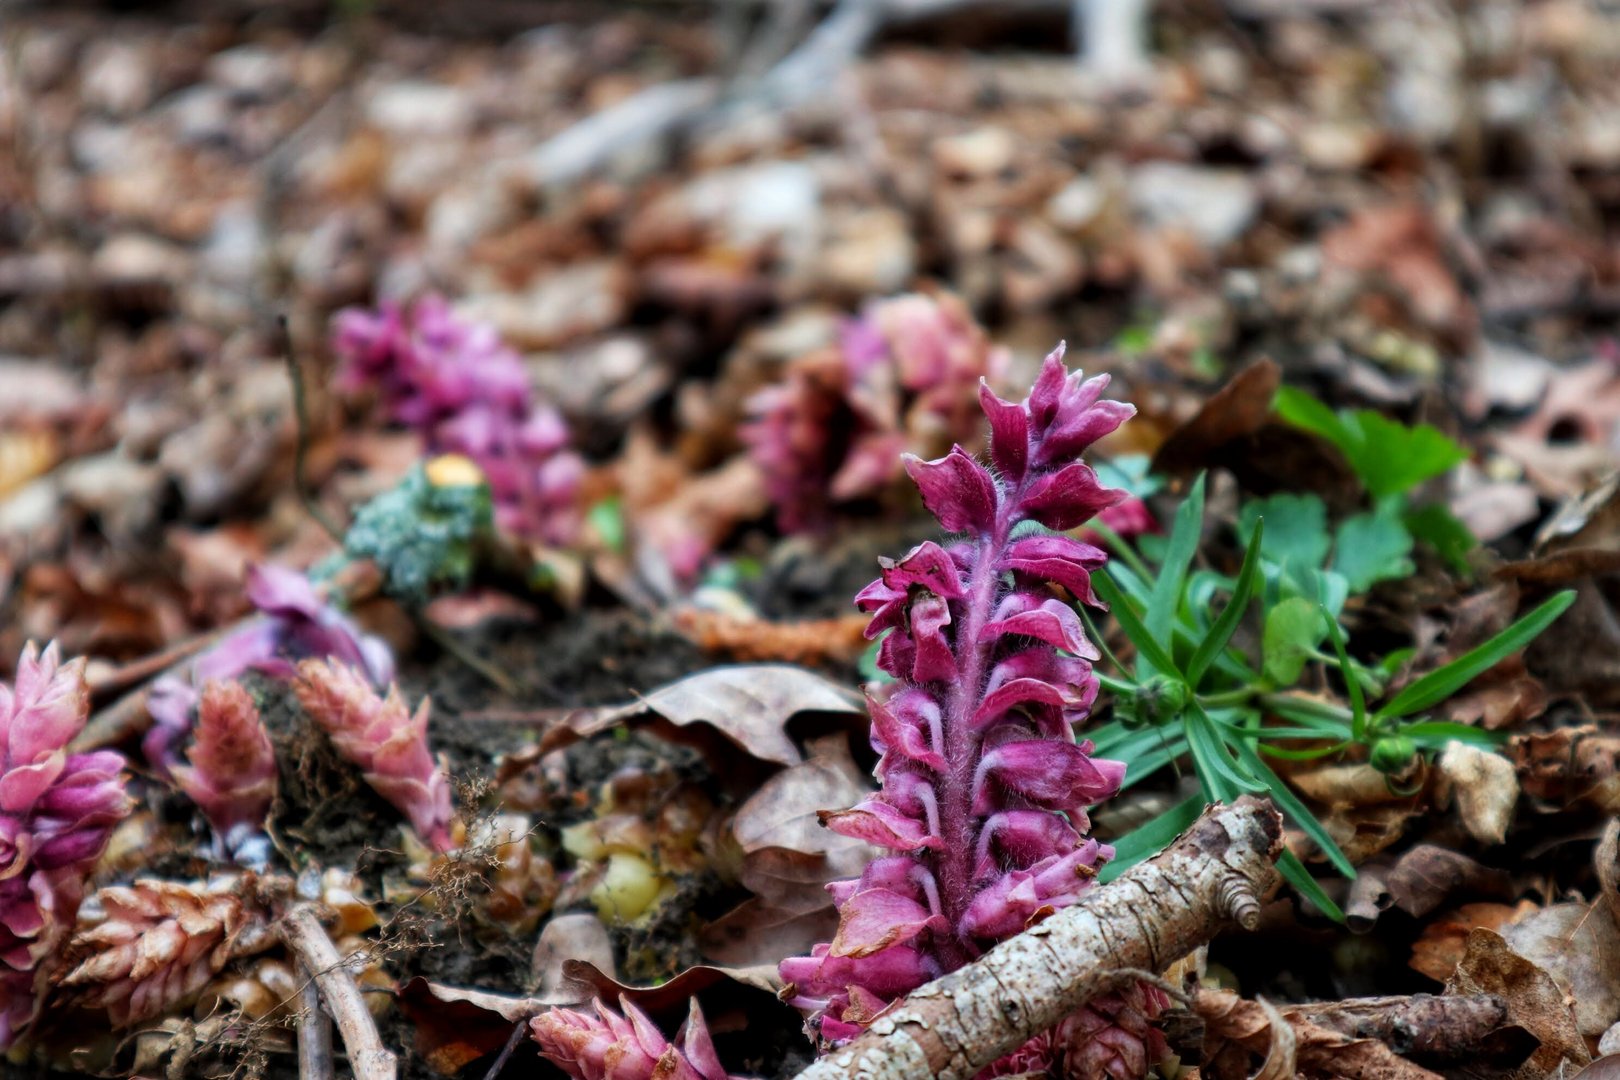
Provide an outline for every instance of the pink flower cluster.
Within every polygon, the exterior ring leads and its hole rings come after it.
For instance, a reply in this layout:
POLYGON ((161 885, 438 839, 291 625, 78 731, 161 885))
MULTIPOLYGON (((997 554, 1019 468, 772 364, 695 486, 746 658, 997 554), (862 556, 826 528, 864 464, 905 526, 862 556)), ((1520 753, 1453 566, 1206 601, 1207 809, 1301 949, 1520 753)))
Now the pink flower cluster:
POLYGON ((594 1015, 556 1007, 530 1020, 531 1032, 544 1057, 577 1080, 732 1080, 721 1064, 695 999, 688 1020, 672 1044, 636 1006, 621 998, 622 1016, 596 1000, 594 1015))
POLYGON ((958 298, 913 294, 876 302, 844 327, 839 349, 808 356, 793 364, 783 382, 760 391, 749 402, 751 417, 742 434, 752 456, 764 473, 782 530, 800 531, 824 527, 834 505, 879 494, 899 478, 902 452, 931 455, 978 434, 981 417, 972 406, 974 388, 982 377, 998 378, 1006 362, 958 298))
POLYGON ((274 749, 251 694, 239 682, 209 682, 201 693, 194 742, 188 754, 189 763, 172 767, 175 783, 203 811, 224 850, 240 852, 247 842, 260 836, 277 789, 278 775, 274 749))
POLYGON ((562 547, 574 541, 579 525, 578 492, 584 469, 583 460, 568 448, 569 432, 560 412, 535 400, 520 357, 500 340, 493 327, 460 320, 443 298, 429 296, 406 309, 390 303, 375 311, 351 308, 337 314, 333 347, 344 364, 340 381, 349 391, 376 390, 391 418, 421 432, 431 454, 457 453, 477 462, 490 486, 498 526, 518 536, 562 547))
POLYGON ((407 817, 418 836, 441 853, 455 846, 449 832, 452 813, 450 785, 445 770, 434 760, 425 737, 431 706, 425 698, 412 716, 395 686, 390 686, 386 699, 378 695, 361 672, 349 665, 318 660, 300 662, 294 691, 302 707, 325 730, 340 754, 360 768, 368 784, 407 817))
MULTIPOLYGON (((830 885, 841 917, 835 940, 780 965, 790 999, 814 1013, 823 1043, 835 1043, 857 1034, 895 1000, 1081 897, 1112 850, 1089 837, 1086 808, 1118 790, 1124 763, 1092 759, 1090 742, 1076 742, 1072 727, 1087 717, 1099 689, 1091 664, 1098 656, 1071 603, 1097 604, 1090 578, 1105 562, 1104 551, 1066 535, 1125 496, 1103 486, 1079 455, 1135 412, 1129 405, 1100 398, 1108 380, 1067 374, 1060 348, 1048 356, 1027 401, 1014 405, 980 386, 980 402, 989 420, 991 471, 957 446, 936 461, 904 460, 928 508, 957 539, 947 546, 925 541, 897 562, 885 560, 881 576, 857 596, 857 605, 872 616, 867 636, 884 634, 878 664, 899 681, 869 697, 881 790, 850 810, 822 814, 827 827, 897 853, 872 861, 859 879, 830 885)), ((1021 1050, 1023 1065, 1072 1075, 1054 1055, 1072 1053, 1071 1040, 1044 1039, 1021 1050)))
POLYGON ((8 1047, 34 1016, 43 962, 50 958, 71 930, 93 866, 105 848, 113 828, 127 815, 131 804, 124 791, 123 757, 109 751, 73 755, 66 748, 87 722, 89 699, 82 659, 63 664, 55 644, 40 653, 31 643, 20 657, 13 687, 0 686, 0 739, 5 754, 0 766, 0 1047, 8 1047))
POLYGON ((292 678, 297 659, 330 657, 361 666, 376 685, 386 685, 394 676, 393 652, 382 639, 364 634, 350 618, 323 599, 307 577, 296 571, 271 564, 258 564, 248 571, 245 592, 260 614, 220 640, 191 663, 185 676, 166 675, 155 681, 148 695, 147 708, 155 723, 142 742, 146 758, 160 777, 168 778, 178 760, 179 746, 191 726, 202 688, 212 681, 235 679, 252 670, 280 679, 292 678))

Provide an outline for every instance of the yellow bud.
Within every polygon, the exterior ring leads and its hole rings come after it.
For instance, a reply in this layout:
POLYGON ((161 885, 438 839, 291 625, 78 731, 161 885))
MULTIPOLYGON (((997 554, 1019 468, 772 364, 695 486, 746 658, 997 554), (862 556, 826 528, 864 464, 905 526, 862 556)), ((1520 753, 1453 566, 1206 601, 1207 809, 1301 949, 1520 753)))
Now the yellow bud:
POLYGON ((468 457, 458 454, 444 454, 429 460, 424 467, 425 474, 431 486, 439 488, 448 487, 471 487, 485 484, 485 477, 479 466, 468 457))
POLYGON ((591 893, 591 898, 602 919, 628 923, 645 913, 659 897, 664 884, 651 864, 637 854, 615 853, 608 857, 606 869, 601 879, 591 893))

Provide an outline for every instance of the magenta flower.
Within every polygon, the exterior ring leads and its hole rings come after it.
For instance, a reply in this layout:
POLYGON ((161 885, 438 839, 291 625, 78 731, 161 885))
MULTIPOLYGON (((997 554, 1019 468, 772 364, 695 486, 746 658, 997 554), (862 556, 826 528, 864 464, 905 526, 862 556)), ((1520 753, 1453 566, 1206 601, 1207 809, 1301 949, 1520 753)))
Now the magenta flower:
POLYGON ((304 710, 325 730, 340 754, 360 768, 367 783, 408 818, 417 835, 440 852, 450 850, 454 845, 449 831, 452 813, 449 780, 442 765, 434 760, 425 737, 431 706, 425 698, 412 716, 395 686, 390 686, 386 699, 378 695, 361 672, 346 664, 310 659, 299 664, 295 693, 304 710))
POLYGON ((689 1018, 673 1043, 634 1005, 621 998, 622 1016, 596 1000, 596 1016, 557 1007, 530 1019, 531 1032, 543 1056, 577 1080, 730 1080, 717 1055, 695 998, 692 1002, 689 1018))
POLYGON ((534 399, 520 356, 502 342, 492 327, 460 320, 442 298, 429 296, 406 310, 389 303, 374 312, 351 308, 339 313, 334 323, 333 348, 344 363, 339 383, 350 391, 375 390, 391 418, 423 433, 430 454, 459 453, 478 463, 490 486, 497 524, 517 536, 559 546, 573 542, 579 526, 578 493, 584 470, 583 460, 568 448, 569 432, 560 412, 534 399))
MULTIPOLYGON (((1105 561, 1104 551, 1063 534, 1124 499, 1124 492, 1105 488, 1078 455, 1133 414, 1131 406, 1100 398, 1109 379, 1066 374, 1061 347, 1048 356, 1029 398, 1020 405, 1001 400, 982 384, 979 399, 990 424, 991 472, 958 446, 937 460, 904 459, 927 507, 958 540, 946 546, 926 541, 897 562, 884 560, 881 576, 857 596, 858 607, 872 615, 867 636, 885 635, 877 662, 899 681, 869 698, 881 790, 852 809, 822 814, 828 828, 897 852, 872 862, 859 879, 830 886, 841 916, 835 940, 780 965, 792 1002, 811 1011, 823 1043, 837 1043, 858 1033, 895 1000, 1081 897, 1112 850, 1089 837, 1086 808, 1117 791, 1125 765, 1091 758, 1091 743, 1074 741, 1073 726, 1086 718, 1099 688, 1091 666, 1098 655, 1071 603, 1098 605, 1089 581, 1105 561)), ((1053 1069, 1075 1053, 1071 1040, 1047 1038, 1020 1051, 1022 1063, 1053 1069)))
POLYGON ((1006 361, 1005 353, 992 347, 961 301, 949 296, 907 295, 870 304, 860 318, 845 324, 838 349, 802 358, 791 367, 784 381, 760 391, 749 403, 751 418, 742 433, 751 455, 764 474, 783 531, 802 531, 824 527, 835 505, 877 495, 900 478, 903 452, 932 455, 959 441, 977 437, 982 420, 974 405, 973 389, 982 377, 998 378, 1006 361))
POLYGON ((71 930, 92 867, 101 854, 114 827, 130 810, 124 789, 122 756, 110 751, 71 755, 66 748, 87 722, 89 699, 82 658, 64 665, 54 643, 41 654, 31 643, 20 656, 13 688, 0 684, 0 736, 4 745, 3 769, 0 773, 0 1047, 8 1047, 34 1016, 43 966, 71 930))
POLYGON ((194 742, 188 754, 189 764, 176 765, 172 770, 176 784, 203 811, 223 848, 238 853, 251 841, 262 835, 264 822, 276 794, 278 773, 273 746, 251 695, 240 683, 215 681, 204 686, 199 705, 194 742))
POLYGON ((199 688, 213 681, 233 680, 252 670, 280 679, 291 679, 297 659, 329 657, 362 667, 375 685, 387 685, 395 676, 392 651, 383 639, 363 633, 353 620, 323 599, 305 574, 273 564, 258 564, 248 570, 245 593, 260 613, 196 658, 188 667, 185 676, 166 675, 156 680, 147 696, 147 709, 155 724, 143 739, 143 752, 156 773, 167 780, 178 760, 178 746, 190 729, 199 698, 199 688))

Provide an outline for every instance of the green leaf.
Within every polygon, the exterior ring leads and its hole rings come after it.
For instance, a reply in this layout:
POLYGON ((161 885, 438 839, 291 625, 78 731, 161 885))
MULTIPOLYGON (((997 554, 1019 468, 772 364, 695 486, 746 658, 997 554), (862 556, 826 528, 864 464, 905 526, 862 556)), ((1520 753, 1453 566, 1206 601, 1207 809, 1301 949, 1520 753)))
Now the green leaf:
POLYGON ((1360 680, 1352 666, 1341 629, 1336 620, 1329 618, 1328 630, 1351 703, 1351 724, 1352 738, 1359 739, 1365 738, 1367 726, 1366 704, 1360 680))
POLYGON ((1251 768, 1246 776, 1234 761, 1228 747, 1234 750, 1243 745, 1241 740, 1225 741, 1213 722, 1196 702, 1185 715, 1184 728, 1195 768, 1201 779, 1211 780, 1211 788, 1224 799, 1231 792, 1262 793, 1266 785, 1251 768))
POLYGON ((1452 741, 1459 741, 1485 749, 1494 749, 1501 746, 1508 738, 1507 732, 1494 732, 1451 721, 1422 721, 1401 726, 1397 734, 1408 736, 1420 745, 1432 749, 1440 749, 1452 741))
POLYGON ((1410 556, 1414 541, 1399 517, 1391 510, 1381 510, 1351 516, 1339 525, 1335 541, 1332 569, 1346 577, 1352 592, 1365 592, 1378 582, 1411 576, 1415 568, 1410 556))
POLYGON ((1167 552, 1154 585, 1146 612, 1146 627, 1155 640, 1168 643, 1179 606, 1186 574, 1200 542, 1204 514, 1206 479, 1201 473, 1177 511, 1168 544, 1167 552))
POLYGON ((1104 573, 1092 577, 1093 590, 1110 608, 1126 636, 1137 649, 1140 658, 1161 674, 1177 674, 1174 663, 1162 645, 1151 636, 1109 573, 1104 573))
POLYGON ((1351 723, 1338 708, 1312 699, 1287 695, 1276 695, 1265 698, 1266 709, 1277 715, 1318 732, 1318 737, 1337 739, 1351 738, 1352 732, 1351 723))
POLYGON ((1467 574, 1471 569, 1468 556, 1478 545, 1478 541, 1465 524, 1440 503, 1431 503, 1419 508, 1408 510, 1404 516, 1404 523, 1413 536, 1429 545, 1459 574, 1467 574))
POLYGON ((1278 687, 1292 687, 1299 679, 1307 662, 1320 643, 1325 633, 1325 621, 1318 605, 1302 597, 1281 600, 1267 612, 1262 635, 1263 672, 1278 687))
POLYGON ((1566 590, 1553 596, 1503 631, 1461 657, 1415 681, 1377 710, 1376 716, 1381 719, 1401 717, 1430 708, 1446 700, 1476 677, 1506 657, 1528 645, 1572 604, 1576 595, 1575 590, 1566 590))
POLYGON ((1123 779, 1119 790, 1125 790, 1150 777, 1160 769, 1188 752, 1188 743, 1181 733, 1168 730, 1164 725, 1149 729, 1144 733, 1156 736, 1155 741, 1143 752, 1125 759, 1128 763, 1126 775, 1123 779))
POLYGON ((1313 432, 1337 446, 1370 494, 1377 498, 1406 493, 1418 485, 1449 470, 1468 456, 1466 450, 1429 424, 1407 427, 1370 410, 1341 411, 1336 413, 1311 396, 1293 387, 1281 387, 1276 398, 1276 412, 1284 421, 1313 432))
POLYGON ((1099 881, 1105 883, 1118 877, 1133 866, 1158 854, 1195 821, 1206 805, 1202 796, 1192 796, 1140 826, 1114 842, 1115 856, 1100 870, 1099 881))
POLYGON ((1279 566, 1308 569, 1320 567, 1327 555, 1331 541, 1326 525, 1326 509, 1321 499, 1313 495, 1285 493, 1244 503, 1239 512, 1239 528, 1244 533, 1252 532, 1255 523, 1263 518, 1266 524, 1262 555, 1279 566))
POLYGON ((1429 424, 1408 427, 1371 410, 1356 410, 1347 419, 1360 433, 1361 449, 1351 462, 1368 491, 1375 499, 1409 492, 1423 482, 1445 473, 1468 457, 1467 450, 1429 424))
POLYGON ((1260 563, 1264 533, 1264 520, 1256 521, 1250 534, 1243 562, 1229 601, 1199 644, 1188 664, 1186 673, 1189 685, 1196 689, 1212 661, 1225 648, 1247 610, 1259 579, 1260 563))
POLYGON ((1284 781, 1276 775, 1245 740, 1236 740, 1230 744, 1238 761, 1263 783, 1286 817, 1301 829, 1322 851, 1333 865, 1346 877, 1355 878, 1355 869, 1317 818, 1284 781))
POLYGON ((1134 497, 1145 499, 1162 489, 1165 483, 1161 477, 1150 472, 1151 456, 1144 454, 1122 454, 1107 460, 1092 461, 1092 465, 1100 482, 1107 487, 1124 489, 1134 497))
POLYGON ((1326 916, 1340 923, 1345 921, 1344 913, 1319 885, 1300 860, 1292 852, 1284 851, 1277 863, 1278 871, 1296 890, 1303 897, 1308 899, 1326 916))

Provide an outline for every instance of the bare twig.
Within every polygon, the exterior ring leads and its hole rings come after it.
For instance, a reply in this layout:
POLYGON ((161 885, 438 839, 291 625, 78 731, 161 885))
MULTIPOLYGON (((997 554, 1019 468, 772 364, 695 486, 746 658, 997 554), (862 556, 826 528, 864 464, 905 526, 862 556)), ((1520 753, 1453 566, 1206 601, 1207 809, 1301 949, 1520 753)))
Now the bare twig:
POLYGON ((303 372, 294 348, 288 320, 284 314, 277 317, 277 325, 291 384, 296 428, 294 467, 294 487, 307 512, 341 547, 345 541, 344 533, 320 506, 308 482, 306 469, 309 438, 309 421, 307 397, 303 372))
POLYGON ((1175 844, 1158 857, 1131 870, 1110 885, 1093 890, 1087 898, 995 948, 975 962, 917 990, 897 1008, 884 1014, 862 1035, 799 1074, 798 1080, 898 1080, 919 1075, 968 1077, 1062 1019, 1115 983, 1122 968, 1155 971, 1206 941, 1232 921, 1251 930, 1259 921, 1260 899, 1277 880, 1273 864, 1281 849, 1281 817, 1270 802, 1246 795, 1231 805, 1210 807, 1175 844))
POLYGON ((516 1023, 512 1032, 495 1061, 485 1075, 484 1080, 498 1080, 512 1054, 521 1041, 530 1031, 527 1019, 522 1019, 516 1023))
POLYGON ((300 990, 301 1014, 298 1028, 299 1080, 330 1080, 334 1075, 331 1021, 321 1007, 318 990, 310 972, 306 968, 302 973, 306 980, 300 990))
POLYGON ((374 1021, 352 976, 317 916, 315 905, 299 904, 283 915, 278 925, 282 940, 313 978, 327 1009, 337 1024, 356 1080, 395 1080, 397 1070, 395 1055, 383 1046, 374 1021))

